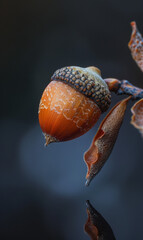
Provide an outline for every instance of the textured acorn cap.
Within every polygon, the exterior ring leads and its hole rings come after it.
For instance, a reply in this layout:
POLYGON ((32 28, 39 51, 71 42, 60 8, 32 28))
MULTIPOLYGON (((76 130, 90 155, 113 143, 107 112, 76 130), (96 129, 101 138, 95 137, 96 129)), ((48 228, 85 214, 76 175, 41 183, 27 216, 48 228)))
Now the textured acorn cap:
POLYGON ((87 97, 93 100, 98 106, 102 112, 104 112, 109 108, 111 101, 111 95, 107 85, 103 79, 102 80, 101 74, 99 69, 95 67, 90 67, 84 68, 73 66, 69 66, 71 67, 65 67, 60 69, 55 72, 51 78, 51 80, 61 81, 67 84, 73 88, 74 88, 83 94, 87 97))

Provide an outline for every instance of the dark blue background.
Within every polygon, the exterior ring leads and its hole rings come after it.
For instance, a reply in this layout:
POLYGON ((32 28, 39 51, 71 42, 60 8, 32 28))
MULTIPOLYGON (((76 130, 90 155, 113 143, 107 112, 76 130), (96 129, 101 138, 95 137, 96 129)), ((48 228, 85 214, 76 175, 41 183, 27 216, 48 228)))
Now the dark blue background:
MULTIPOLYGON (((86 166, 83 160, 83 154, 89 146, 91 141, 97 130, 99 123, 85 135, 75 140, 51 145, 44 149, 44 139, 38 123, 38 107, 42 92, 48 83, 53 72, 60 67, 71 65, 76 65, 84 67, 94 65, 101 69, 103 78, 108 77, 116 77, 120 79, 128 79, 134 84, 143 88, 143 75, 132 59, 127 45, 131 32, 130 21, 135 20, 139 29, 143 34, 143 0, 134 1, 96 0, 46 0, 36 1, 32 0, 26 1, 2 1, 1 16, 1 67, 2 71, 1 84, 1 94, 2 98, 1 105, 0 131, 1 135, 0 150, 1 155, 0 162, 0 239, 34 239, 63 240, 88 239, 83 230, 83 226, 86 220, 86 211, 85 200, 89 199, 93 205, 105 218, 111 226, 117 239, 122 240, 143 240, 142 224, 143 220, 143 142, 137 130, 130 125, 131 111, 132 102, 128 107, 123 125, 111 156, 101 171, 88 188, 84 187, 86 171, 86 166)), ((113 94, 112 106, 121 98, 113 94)))

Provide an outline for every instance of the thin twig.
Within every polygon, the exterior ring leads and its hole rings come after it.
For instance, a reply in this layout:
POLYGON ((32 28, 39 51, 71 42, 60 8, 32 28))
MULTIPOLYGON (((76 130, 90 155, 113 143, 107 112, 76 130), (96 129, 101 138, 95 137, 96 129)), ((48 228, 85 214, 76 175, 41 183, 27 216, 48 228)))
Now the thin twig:
POLYGON ((120 81, 120 80, 113 78, 106 78, 108 79, 104 79, 104 80, 107 84, 109 88, 109 90, 114 92, 118 95, 120 95, 124 94, 133 96, 133 99, 137 100, 138 99, 142 99, 143 97, 143 89, 137 87, 131 84, 129 81, 125 80, 120 81))

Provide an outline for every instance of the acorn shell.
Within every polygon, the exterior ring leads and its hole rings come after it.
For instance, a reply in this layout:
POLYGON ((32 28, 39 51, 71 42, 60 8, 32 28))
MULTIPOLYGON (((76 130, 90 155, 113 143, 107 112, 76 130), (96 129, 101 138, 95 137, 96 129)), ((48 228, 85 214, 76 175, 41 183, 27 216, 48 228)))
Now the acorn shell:
POLYGON ((92 128, 99 118, 102 112, 106 111, 110 105, 111 99, 111 95, 107 85, 100 75, 100 70, 95 67, 82 68, 72 66, 74 67, 68 67, 62 68, 56 71, 53 75, 51 79, 51 83, 45 89, 40 102, 39 109, 39 122, 46 139, 46 145, 51 142, 60 141, 64 141, 73 139, 82 135, 92 128))
POLYGON ((39 107, 39 122, 42 130, 46 137, 47 143, 54 141, 64 141, 73 139, 82 135, 90 129, 96 123, 99 118, 101 114, 101 110, 93 101, 84 95, 68 85, 62 82, 58 81, 52 81, 46 88, 42 96, 39 107))
POLYGON ((71 66, 69 67, 65 67, 60 69, 55 72, 51 78, 51 80, 61 81, 67 84, 73 88, 76 89, 80 92, 86 96, 91 99, 98 105, 102 112, 106 112, 109 107, 111 102, 111 94, 105 81, 102 79, 100 70, 99 69, 95 67, 91 67, 83 68, 75 66, 71 66))

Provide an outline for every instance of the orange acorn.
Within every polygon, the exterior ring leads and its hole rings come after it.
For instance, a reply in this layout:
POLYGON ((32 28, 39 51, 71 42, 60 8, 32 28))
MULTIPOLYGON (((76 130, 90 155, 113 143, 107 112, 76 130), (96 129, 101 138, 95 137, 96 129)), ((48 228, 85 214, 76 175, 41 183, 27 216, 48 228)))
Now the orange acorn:
POLYGON ((95 67, 91 67, 85 68, 77 67, 71 66, 73 67, 65 67, 58 70, 54 73, 51 79, 52 81, 48 85, 44 91, 40 102, 39 109, 39 122, 46 139, 46 145, 52 142, 71 140, 82 135, 92 128, 99 118, 102 112, 104 112, 108 109, 111 102, 111 95, 107 85, 100 75, 100 70, 95 67))

